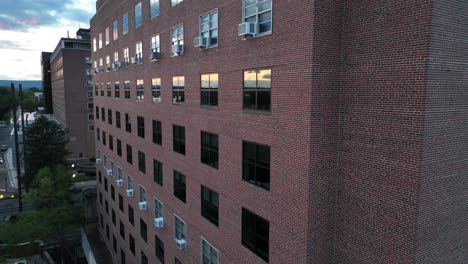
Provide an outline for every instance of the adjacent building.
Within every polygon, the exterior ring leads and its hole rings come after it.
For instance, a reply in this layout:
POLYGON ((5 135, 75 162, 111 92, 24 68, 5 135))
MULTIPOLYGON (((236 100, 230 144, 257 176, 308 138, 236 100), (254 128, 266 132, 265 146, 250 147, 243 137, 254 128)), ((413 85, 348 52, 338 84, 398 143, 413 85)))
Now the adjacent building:
POLYGON ((465 263, 468 258, 467 156, 468 152, 468 88, 468 38, 465 33, 467 6, 459 1, 400 0, 350 1, 339 0, 321 1, 247 0, 214 1, 176 0, 97 0, 95 16, 91 19, 92 59, 95 104, 99 231, 117 263, 322 263, 465 263))
POLYGON ((53 110, 54 116, 63 126, 69 130, 69 139, 68 148, 71 153, 68 158, 73 159, 91 159, 95 158, 94 131, 94 122, 93 105, 91 61, 89 33, 89 29, 78 29, 76 38, 61 38, 50 58, 51 68, 51 79, 53 110))
POLYGON ((44 105, 44 113, 47 114, 52 114, 53 112, 52 95, 51 72, 50 61, 50 56, 53 54, 50 52, 41 52, 41 72, 42 86, 44 105))

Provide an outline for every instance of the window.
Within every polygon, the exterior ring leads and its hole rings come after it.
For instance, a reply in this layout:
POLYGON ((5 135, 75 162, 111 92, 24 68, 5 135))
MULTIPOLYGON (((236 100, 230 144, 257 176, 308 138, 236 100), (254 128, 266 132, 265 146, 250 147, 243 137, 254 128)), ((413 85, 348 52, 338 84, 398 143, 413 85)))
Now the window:
POLYGON ((134 256, 135 254, 135 241, 132 235, 130 233, 129 236, 129 245, 130 249, 133 254, 134 256))
POLYGON ((99 119, 99 107, 97 106, 95 107, 96 115, 96 119, 99 119))
POLYGON ((96 52, 97 50, 97 41, 95 36, 93 39, 93 52, 96 52))
POLYGON ((218 135, 216 135, 202 131, 201 134, 201 162, 210 166, 217 169, 219 165, 218 164, 218 146, 219 144, 218 139, 218 135))
POLYGON ((153 159, 153 177, 155 182, 162 186, 163 186, 163 166, 161 162, 155 159, 153 159))
POLYGON ((126 264, 126 256, 124 251, 123 250, 122 248, 120 251, 121 255, 120 257, 121 263, 119 264, 126 264))
POLYGON ((105 131, 102 131, 102 143, 105 147, 107 145, 106 140, 106 138, 107 136, 105 131))
POLYGON ((114 92, 115 98, 120 98, 120 84, 119 82, 115 82, 114 85, 114 92))
POLYGON ((179 153, 185 155, 185 128, 180 126, 173 125, 173 149, 174 151, 179 153))
MULTIPOLYGON (((128 63, 129 61, 129 48, 127 47, 128 48, 124 48, 123 51, 123 62, 124 62, 128 63)), ((127 65, 121 65, 124 67, 129 66, 127 65)))
POLYGON ((127 190, 133 190, 133 178, 131 176, 127 175, 127 190))
POLYGON ((216 73, 214 74, 202 74, 201 77, 201 105, 217 106, 218 104, 218 87, 219 89, 218 74, 216 73))
MULTIPOLYGON (((99 44, 98 42, 99 46, 99 50, 100 49, 102 48, 102 44, 103 38, 102 33, 99 33, 98 38, 99 36, 99 44)), ((100 65, 102 66, 102 62, 100 65)))
POLYGON ((109 205, 107 200, 105 200, 105 210, 107 215, 109 215, 109 205))
POLYGON ((158 52, 159 54, 160 50, 160 39, 159 34, 152 36, 151 39, 151 51, 150 51, 151 53, 158 52))
POLYGON ((145 202, 147 201, 146 196, 146 190, 143 186, 139 185, 139 202, 145 202))
POLYGON ((144 81, 141 79, 136 81, 136 90, 137 100, 140 101, 144 100, 144 81))
POLYGON ((217 9, 213 11, 204 15, 200 16, 200 37, 208 39, 207 40, 207 47, 212 47, 217 46, 218 42, 218 11, 217 9))
POLYGON ((268 146, 243 141, 242 148, 242 174, 243 180, 258 186, 267 190, 270 190, 270 147, 268 146))
POLYGON ((105 43, 107 46, 110 42, 110 31, 109 27, 106 27, 105 32, 105 43))
POLYGON ((153 143, 160 145, 162 145, 162 126, 160 121, 156 120, 152 120, 152 127, 153 133, 152 137, 153 143))
POLYGON ((124 211, 123 200, 123 198, 121 194, 119 194, 119 195, 119 208, 123 214, 124 211))
MULTIPOLYGON (((98 90, 99 86, 98 84, 94 84, 94 90, 95 88, 94 92, 95 90, 95 96, 98 96, 99 94, 98 90)), ((99 119, 98 116, 97 119, 99 119)))
POLYGON ((158 199, 154 198, 154 210, 155 218, 157 218, 164 217, 163 212, 163 205, 158 199))
POLYGON ((201 215, 211 222, 217 226, 218 226, 219 220, 218 212, 219 204, 219 197, 218 193, 202 185, 201 188, 201 215))
POLYGON ((112 124, 112 110, 110 109, 108 109, 108 122, 111 126, 112 124))
POLYGON ((124 14, 122 18, 122 29, 123 35, 127 34, 128 32, 128 12, 124 14))
POLYGON ((124 98, 129 99, 131 98, 130 89, 130 81, 125 81, 124 84, 124 98))
POLYGON ((100 141, 101 134, 99 133, 101 133, 99 128, 97 128, 96 133, 96 137, 97 141, 100 141))
POLYGON ((137 42, 135 46, 135 63, 140 64, 142 63, 142 42, 137 42))
POLYGON ((147 226, 145 222, 140 217, 140 234, 142 238, 146 243, 147 241, 147 226))
POLYGON ((212 246, 209 242, 202 238, 201 241, 201 264, 219 264, 219 253, 217 249, 212 246))
POLYGON ((243 0, 243 22, 249 22, 258 23, 258 33, 260 34, 264 33, 271 32, 272 28, 272 0, 243 0))
POLYGON ((148 264, 148 259, 144 252, 142 250, 141 252, 141 264, 148 264))
POLYGON ((117 40, 118 38, 118 20, 115 20, 113 23, 113 40, 117 40))
POLYGON ((128 205, 128 218, 129 224, 130 222, 133 226, 134 224, 134 210, 132 206, 128 205))
POLYGON ((183 26, 184 25, 179 25, 172 28, 171 29, 171 44, 172 46, 177 45, 184 45, 183 26))
POLYGON ((140 2, 136 4, 134 9, 135 13, 135 26, 136 28, 140 26, 141 26, 142 22, 142 6, 141 2, 140 2))
POLYGON ((159 15, 160 10, 159 1, 160 0, 150 0, 150 17, 152 18, 159 15))
POLYGON ((109 81, 107 84, 107 97, 111 97, 112 95, 111 87, 111 83, 109 81))
POLYGON ((184 76, 174 76, 173 79, 173 97, 172 95, 173 100, 173 104, 180 104, 185 102, 184 91, 184 85, 185 81, 184 80, 184 76))
POLYGON ((145 126, 144 117, 138 116, 137 117, 137 133, 138 137, 144 138, 145 136, 145 126))
POLYGON ((174 225, 175 239, 178 240, 185 240, 186 238, 186 224, 180 218, 175 215, 175 221, 174 225))
POLYGON ((132 146, 131 146, 127 144, 126 146, 127 162, 131 164, 132 164, 133 160, 132 162, 132 146))
POLYGON ((101 108, 101 117, 103 122, 107 121, 105 119, 105 109, 103 108, 101 108))
POLYGON ((98 171, 99 184, 102 184, 102 175, 101 171, 98 171))
POLYGON ((121 237, 125 240, 125 227, 122 221, 121 220, 119 224, 120 229, 120 233, 121 237))
POLYGON ((153 102, 160 103, 162 98, 161 95, 161 79, 159 78, 153 78, 152 81, 152 86, 151 84, 152 92, 152 98, 153 102))
POLYGON ((139 171, 143 173, 144 175, 146 172, 146 164, 145 153, 140 151, 138 151, 138 165, 139 171))
POLYGON ((186 176, 177 171, 174 170, 173 178, 174 182, 174 196, 175 196, 185 203, 186 203, 186 176))
POLYGON ((113 136, 109 134, 109 148, 112 152, 114 148, 113 145, 113 136))
POLYGON ((164 244, 159 238, 156 234, 155 236, 155 253, 158 260, 162 263, 164 263, 164 244))
POLYGON ((182 2, 184 0, 171 0, 171 7, 173 7, 182 2))
POLYGON ((244 71, 244 80, 243 105, 244 109, 248 109, 263 110, 269 111, 271 108, 271 69, 265 69, 263 70, 254 70, 244 71))
POLYGON ((117 152, 118 156, 120 156, 121 158, 122 154, 122 144, 121 140, 117 139, 116 141, 117 147, 117 152))
POLYGON ((174 264, 182 264, 178 259, 176 256, 174 259, 174 264))
POLYGON ((111 216, 112 214, 112 222, 114 225, 115 227, 116 223, 116 215, 114 209, 112 209, 111 214, 112 212, 111 216))
POLYGON ((108 224, 106 224, 106 235, 107 239, 110 239, 110 233, 108 224))
POLYGON ((268 221, 244 208, 242 208, 242 245, 249 249, 258 256, 267 262, 269 261, 269 221, 268 221))
POLYGON ((111 198, 114 202, 115 200, 115 189, 113 185, 109 185, 111 186, 111 198))
POLYGON ((118 63, 119 61, 119 55, 118 51, 116 51, 114 52, 113 61, 114 63, 118 63))
POLYGON ((131 133, 131 122, 130 117, 128 113, 126 113, 125 116, 125 123, 126 131, 130 133, 131 133))
POLYGON ((117 128, 121 128, 121 116, 119 111, 116 111, 115 113, 116 117, 116 121, 115 123, 117 128))
MULTIPOLYGON (((122 180, 123 183, 123 173, 121 168, 119 166, 117 169, 117 178, 118 180, 122 180)), ((124 209, 122 208, 121 208, 122 210, 124 209)))
POLYGON ((99 200, 101 205, 103 205, 103 199, 102 192, 99 192, 99 200))

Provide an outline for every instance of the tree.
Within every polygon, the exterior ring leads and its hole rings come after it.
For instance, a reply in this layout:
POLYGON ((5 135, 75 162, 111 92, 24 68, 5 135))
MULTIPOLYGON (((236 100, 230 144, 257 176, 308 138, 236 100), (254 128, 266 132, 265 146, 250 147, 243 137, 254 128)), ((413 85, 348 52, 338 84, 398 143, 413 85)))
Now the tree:
POLYGON ((7 120, 10 116, 11 112, 12 102, 11 89, 8 87, 0 87, 0 119, 3 120, 7 120))
POLYGON ((39 183, 33 179, 41 168, 47 167, 54 170, 57 165, 66 165, 67 163, 66 157, 69 153, 66 147, 67 139, 67 131, 59 124, 53 121, 48 120, 45 116, 41 116, 30 126, 25 131, 26 136, 24 143, 26 147, 25 150, 25 159, 27 167, 27 171, 25 176, 24 183, 27 189, 31 186, 39 183))

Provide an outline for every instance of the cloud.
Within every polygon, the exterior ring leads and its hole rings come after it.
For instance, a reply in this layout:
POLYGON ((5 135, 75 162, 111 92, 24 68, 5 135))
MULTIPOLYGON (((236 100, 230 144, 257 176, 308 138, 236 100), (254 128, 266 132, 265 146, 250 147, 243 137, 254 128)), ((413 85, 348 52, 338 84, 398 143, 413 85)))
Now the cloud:
POLYGON ((91 7, 90 0, 38 0, 34 1, 28 0, 17 0, 13 1, 5 1, 0 10, 0 30, 21 31, 27 31, 32 28, 36 27, 56 25, 60 24, 60 20, 64 19, 85 25, 87 25, 94 11, 91 7))

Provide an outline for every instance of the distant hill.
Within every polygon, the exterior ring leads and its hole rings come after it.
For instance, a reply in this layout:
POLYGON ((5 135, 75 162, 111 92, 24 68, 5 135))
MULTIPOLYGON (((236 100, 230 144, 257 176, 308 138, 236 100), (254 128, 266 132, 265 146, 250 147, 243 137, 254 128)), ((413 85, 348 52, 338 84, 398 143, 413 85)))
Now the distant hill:
POLYGON ((38 81, 22 80, 24 81, 18 80, 0 80, 0 86, 6 86, 10 87, 11 83, 13 82, 16 88, 18 89, 19 86, 17 85, 22 84, 23 89, 27 89, 26 90, 33 87, 42 88, 42 81, 38 81))

